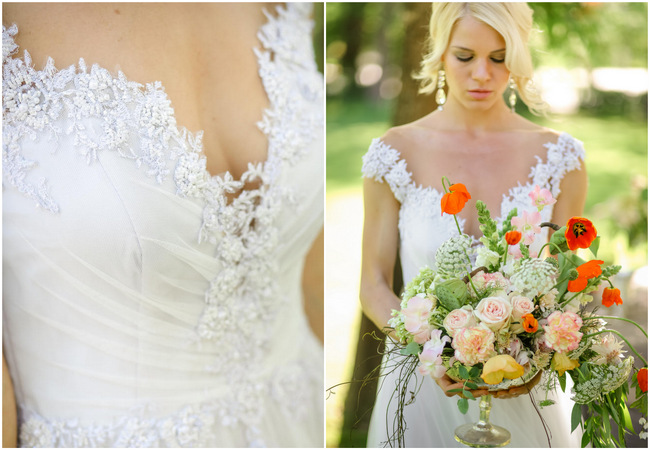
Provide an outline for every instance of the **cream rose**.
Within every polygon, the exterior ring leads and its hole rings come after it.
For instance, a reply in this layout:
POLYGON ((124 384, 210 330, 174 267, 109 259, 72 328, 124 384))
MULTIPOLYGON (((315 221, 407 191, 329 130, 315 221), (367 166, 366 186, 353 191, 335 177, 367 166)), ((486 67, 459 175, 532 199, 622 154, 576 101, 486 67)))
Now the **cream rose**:
POLYGON ((472 306, 466 305, 461 308, 451 311, 445 318, 443 322, 443 326, 452 338, 462 329, 477 325, 477 321, 473 314, 472 306))
POLYGON ((508 324, 512 310, 512 306, 507 300, 501 297, 487 297, 481 300, 474 311, 474 315, 484 324, 493 331, 498 331, 508 324))
POLYGON ((535 307, 534 303, 528 297, 516 295, 509 298, 512 306, 512 321, 513 323, 510 328, 512 332, 518 334, 524 331, 523 325, 523 321, 522 317, 526 314, 532 313, 535 307))

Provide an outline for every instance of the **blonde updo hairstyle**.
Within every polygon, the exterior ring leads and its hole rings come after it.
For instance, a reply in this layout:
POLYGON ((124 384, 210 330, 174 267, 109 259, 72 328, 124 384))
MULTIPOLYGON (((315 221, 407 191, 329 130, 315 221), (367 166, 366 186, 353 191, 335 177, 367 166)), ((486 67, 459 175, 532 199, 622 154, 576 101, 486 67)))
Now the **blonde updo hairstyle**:
POLYGON ((520 98, 534 114, 544 113, 548 106, 534 87, 532 82, 533 68, 528 42, 533 23, 532 19, 533 11, 526 3, 445 3, 433 2, 429 28, 428 51, 421 64, 421 71, 413 77, 421 81, 420 93, 430 94, 436 91, 437 85, 438 71, 443 68, 441 59, 448 47, 452 31, 458 20, 466 16, 471 16, 495 29, 503 38, 506 44, 505 64, 517 86, 517 90, 520 98))

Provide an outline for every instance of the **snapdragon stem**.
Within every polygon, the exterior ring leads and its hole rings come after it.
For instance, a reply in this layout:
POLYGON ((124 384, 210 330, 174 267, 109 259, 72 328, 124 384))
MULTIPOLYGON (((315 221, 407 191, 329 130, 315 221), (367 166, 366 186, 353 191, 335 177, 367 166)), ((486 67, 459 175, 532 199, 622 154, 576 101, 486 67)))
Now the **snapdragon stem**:
POLYGON ((619 332, 615 330, 607 329, 600 331, 583 336, 583 340, 584 339, 598 335, 603 333, 610 332, 615 334, 619 336, 628 346, 632 351, 644 364, 644 367, 648 365, 647 361, 640 355, 624 336, 619 332))

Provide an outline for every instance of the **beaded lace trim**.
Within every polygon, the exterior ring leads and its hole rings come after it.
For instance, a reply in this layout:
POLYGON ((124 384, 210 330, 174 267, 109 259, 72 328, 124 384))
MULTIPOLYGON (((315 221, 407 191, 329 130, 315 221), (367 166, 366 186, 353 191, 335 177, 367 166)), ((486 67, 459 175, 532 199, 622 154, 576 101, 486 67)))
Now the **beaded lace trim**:
MULTIPOLYGON (((403 237, 406 227, 406 223, 414 213, 420 218, 423 212, 426 217, 438 217, 440 225, 446 230, 456 228, 451 216, 440 217, 440 200, 443 194, 431 186, 417 186, 407 168, 406 161, 402 159, 398 151, 377 138, 372 141, 368 151, 364 156, 362 170, 363 175, 381 182, 385 179, 399 203, 412 206, 408 208, 400 208, 399 228, 403 237)), ((535 185, 549 189, 556 198, 560 192, 560 183, 566 173, 579 168, 585 155, 582 143, 563 132, 555 143, 549 142, 543 146, 548 149, 546 162, 536 155, 537 164, 531 168, 528 182, 524 185, 518 184, 503 195, 501 206, 501 216, 494 219, 500 222, 511 209, 518 207, 520 210, 529 203, 528 194, 535 185)), ((542 213, 544 222, 550 220, 553 208, 545 208, 542 213)), ((461 230, 465 222, 460 218, 461 230)))
MULTIPOLYGON (((246 172, 236 181, 229 172, 222 176, 210 176, 202 150, 202 132, 194 134, 177 126, 173 109, 160 82, 143 85, 128 80, 121 71, 114 78, 108 70, 95 65, 88 69, 83 59, 75 66, 58 71, 50 57, 43 71, 36 71, 26 49, 22 59, 11 57, 19 50, 13 39, 19 30, 15 24, 3 32, 3 179, 39 206, 52 213, 59 213, 59 206, 49 192, 47 180, 29 180, 29 170, 39 163, 27 159, 21 152, 21 141, 26 138, 55 140, 62 134, 74 136, 75 146, 90 164, 97 160, 97 152, 112 151, 131 160, 159 183, 172 175, 179 196, 198 199, 204 204, 203 221, 197 240, 216 244, 216 256, 221 268, 205 293, 206 305, 197 325, 196 339, 217 342, 219 347, 213 364, 205 369, 222 374, 232 385, 231 399, 221 407, 233 421, 248 427, 249 441, 258 440, 257 426, 263 413, 261 405, 267 390, 252 381, 247 373, 250 361, 261 361, 269 349, 268 333, 282 301, 276 279, 277 267, 273 256, 278 244, 277 216, 292 204, 297 208, 299 194, 277 183, 284 166, 295 164, 320 132, 323 121, 322 104, 322 77, 317 70, 309 37, 313 24, 308 18, 311 8, 309 4, 291 3, 276 9, 276 16, 265 12, 268 19, 257 34, 262 46, 254 50, 258 58, 259 72, 270 103, 258 126, 268 139, 268 156, 264 163, 249 164, 246 172), (101 133, 89 132, 81 121, 87 118, 101 118, 101 133), (127 143, 136 135, 141 147, 133 148, 127 143), (243 185, 256 181, 259 187, 248 190, 243 185), (236 195, 229 203, 227 193, 236 195)), ((279 396, 278 402, 296 407, 294 399, 279 396)), ((293 380, 303 387, 309 380, 293 380)), ((284 373, 284 379, 295 379, 290 373, 284 373)))

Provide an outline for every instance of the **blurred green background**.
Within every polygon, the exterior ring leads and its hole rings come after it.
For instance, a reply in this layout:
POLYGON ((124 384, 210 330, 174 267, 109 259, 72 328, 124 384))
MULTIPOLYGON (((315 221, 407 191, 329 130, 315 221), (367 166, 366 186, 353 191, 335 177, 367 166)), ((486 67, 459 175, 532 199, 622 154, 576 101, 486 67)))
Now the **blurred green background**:
MULTIPOLYGON (((589 190, 584 215, 592 220, 603 238, 598 258, 624 266, 621 282, 647 283, 647 112, 648 63, 647 58, 647 3, 528 3, 534 10, 536 30, 531 37, 531 47, 536 69, 536 83, 553 109, 547 118, 533 117, 519 100, 517 112, 539 124, 567 132, 584 142, 589 180, 589 190)), ((385 3, 326 3, 327 158, 327 359, 327 387, 351 378, 359 331, 360 312, 357 299, 362 219, 361 178, 360 173, 361 159, 370 142, 416 109, 412 102, 415 96, 409 78, 423 52, 422 36, 426 29, 431 4, 385 3)), ((366 445, 363 426, 352 427, 349 418, 341 434, 347 386, 341 386, 327 399, 327 443, 329 447, 366 445)), ((431 95, 418 105, 427 112, 436 106, 431 95)), ((622 314, 638 313, 631 302, 622 314)), ((631 286, 629 296, 637 295, 636 286, 631 286)))

